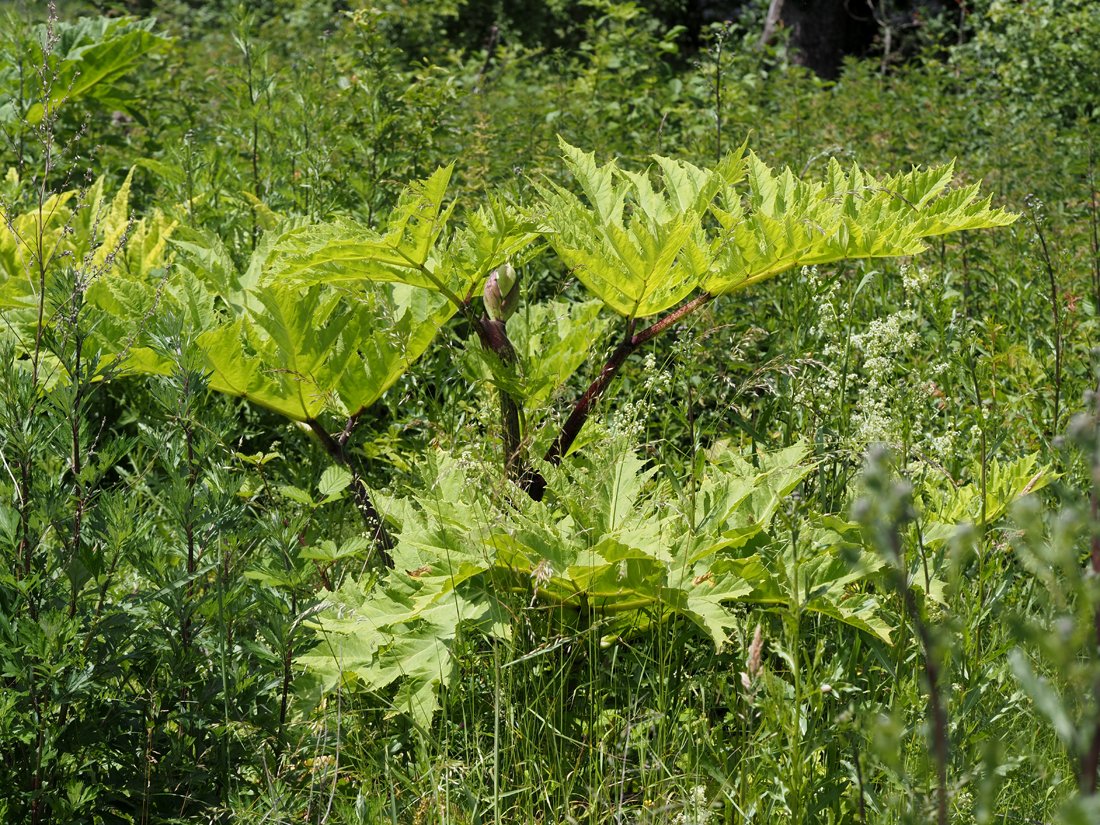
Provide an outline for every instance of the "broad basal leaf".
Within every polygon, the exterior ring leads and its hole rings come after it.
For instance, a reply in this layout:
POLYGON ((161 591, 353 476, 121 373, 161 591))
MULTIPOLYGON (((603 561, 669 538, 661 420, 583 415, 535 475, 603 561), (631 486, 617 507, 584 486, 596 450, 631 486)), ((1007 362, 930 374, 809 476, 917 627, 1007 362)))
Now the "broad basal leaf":
POLYGON ((853 557, 846 523, 831 524, 813 539, 795 574, 784 542, 772 542, 765 533, 782 499, 813 466, 806 463, 807 445, 761 455, 758 469, 727 449, 707 468, 705 516, 697 526, 688 524, 687 509, 641 457, 620 447, 552 474, 545 499, 538 503, 519 497, 502 507, 468 466, 441 454, 427 455, 422 489, 405 499, 379 497, 379 507, 400 529, 393 553, 396 568, 382 585, 370 592, 348 583, 316 621, 321 644, 298 660, 330 689, 340 683, 356 683, 383 697, 391 710, 427 725, 453 672, 452 643, 462 631, 506 638, 517 601, 552 608, 565 624, 598 622, 605 638, 660 630, 671 615, 693 621, 720 649, 738 623, 735 603, 791 604, 885 638, 890 634, 873 598, 859 590, 860 580, 875 570, 866 556, 853 557), (732 544, 727 533, 753 522, 760 526, 751 543, 732 544))
MULTIPOLYGON (((1044 488, 1059 477, 1049 466, 1040 464, 1038 455, 1034 454, 1005 462, 992 458, 986 469, 984 501, 981 483, 977 480, 960 487, 953 487, 947 479, 941 479, 935 484, 927 482, 920 491, 920 500, 924 514, 922 536, 925 543, 934 546, 947 541, 957 530, 959 525, 967 523, 982 527, 995 523, 1004 516, 1013 503, 1022 497, 1044 488)), ((979 468, 972 474, 979 480, 981 473, 979 468)))

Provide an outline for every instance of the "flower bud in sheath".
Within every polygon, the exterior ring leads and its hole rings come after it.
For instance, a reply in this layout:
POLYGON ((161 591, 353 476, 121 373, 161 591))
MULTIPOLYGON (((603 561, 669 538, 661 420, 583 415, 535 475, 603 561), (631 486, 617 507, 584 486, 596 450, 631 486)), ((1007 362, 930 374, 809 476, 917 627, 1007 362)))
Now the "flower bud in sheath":
POLYGON ((486 283, 483 294, 485 306, 490 317, 496 320, 505 321, 510 318, 518 306, 520 294, 517 272, 511 264, 507 263, 491 273, 486 283))

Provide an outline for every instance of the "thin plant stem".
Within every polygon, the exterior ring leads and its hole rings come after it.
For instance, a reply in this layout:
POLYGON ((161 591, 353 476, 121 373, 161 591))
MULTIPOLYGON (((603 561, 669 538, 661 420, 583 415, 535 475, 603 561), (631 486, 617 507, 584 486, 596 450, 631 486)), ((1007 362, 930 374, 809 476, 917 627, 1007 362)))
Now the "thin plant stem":
POLYGON ((1056 434, 1059 426, 1062 385, 1063 337, 1061 310, 1061 297, 1053 262, 1040 216, 1037 212, 1037 201, 1032 197, 1028 202, 1028 213, 1040 244, 1044 267, 1048 276, 1053 326, 1053 341, 1055 361, 1055 371, 1053 385, 1053 416, 1051 432, 1056 434))
MULTIPOLYGON (((1097 790, 1098 770, 1100 770, 1100 719, 1095 724, 1090 739, 1089 747, 1082 760, 1080 778, 1080 787, 1082 792, 1093 796, 1097 790)), ((1100 575, 1100 483, 1094 483, 1090 491, 1089 502, 1091 535, 1090 540, 1090 567, 1094 575, 1100 575)), ((1092 457, 1094 479, 1100 479, 1100 438, 1092 457)), ((1100 645, 1100 606, 1096 606, 1094 614, 1094 631, 1097 645, 1100 645)), ((1100 385, 1097 389, 1097 407, 1093 410, 1094 424, 1100 436, 1100 385)), ((1100 707, 1100 676, 1093 684, 1093 701, 1095 707, 1100 707)))
POLYGON ((947 715, 942 696, 940 667, 935 653, 931 634, 921 615, 911 586, 907 579, 904 553, 899 532, 896 527, 890 531, 891 551, 894 557, 894 575, 895 585, 902 599, 912 627, 917 636, 923 652, 923 666, 928 692, 928 709, 932 724, 933 753, 937 772, 937 825, 948 825, 948 797, 947 774, 950 751, 947 715))
POLYGON ((791 519, 792 591, 786 624, 788 633, 787 645, 790 658, 793 698, 791 709, 792 717, 788 735, 793 789, 792 822, 798 825, 804 821, 804 793, 802 741, 801 733, 803 705, 801 662, 801 618, 803 606, 799 578, 799 539, 796 513, 791 519))
POLYGON ((1089 216, 1090 222, 1090 245, 1092 256, 1093 298, 1096 311, 1100 315, 1100 201, 1100 194, 1097 190, 1095 173, 1096 167, 1095 149, 1090 132, 1088 151, 1089 216))
MULTIPOLYGON (((349 470, 352 475, 351 489, 358 509, 379 555, 386 567, 392 568, 394 563, 390 552, 394 546, 394 541, 387 529, 383 518, 376 508, 366 485, 360 468, 356 466, 346 448, 347 436, 343 436, 343 440, 336 438, 315 419, 308 419, 305 423, 315 435, 328 455, 338 464, 349 470)), ((350 421, 345 430, 350 437, 349 429, 354 429, 354 424, 350 421)))
POLYGON ((726 33, 724 29, 716 36, 715 61, 715 111, 716 133, 716 163, 721 163, 723 146, 722 133, 722 54, 726 33))

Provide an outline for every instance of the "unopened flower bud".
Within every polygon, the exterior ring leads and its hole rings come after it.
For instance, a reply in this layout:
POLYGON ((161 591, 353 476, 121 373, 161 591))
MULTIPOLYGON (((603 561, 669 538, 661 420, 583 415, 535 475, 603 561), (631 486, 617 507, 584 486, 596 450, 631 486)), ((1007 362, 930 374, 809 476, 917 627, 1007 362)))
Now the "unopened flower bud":
POLYGON ((506 321, 515 311, 518 306, 520 294, 517 272, 511 264, 506 263, 491 273, 486 283, 483 294, 485 306, 489 315, 495 320, 506 321))

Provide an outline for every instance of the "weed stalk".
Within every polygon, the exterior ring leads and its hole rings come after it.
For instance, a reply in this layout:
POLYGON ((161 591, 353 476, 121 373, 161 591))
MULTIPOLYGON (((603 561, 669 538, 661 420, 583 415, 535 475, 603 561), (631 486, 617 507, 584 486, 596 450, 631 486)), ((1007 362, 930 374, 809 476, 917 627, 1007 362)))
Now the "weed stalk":
POLYGON ((1040 246, 1043 264, 1048 276, 1053 327, 1053 342, 1055 361, 1055 369, 1053 385, 1053 417, 1051 432, 1057 434, 1060 418, 1060 406, 1062 391, 1063 351, 1064 347, 1061 308, 1061 297, 1053 262, 1043 227, 1043 217, 1040 211, 1041 205, 1037 198, 1030 196, 1027 200, 1028 214, 1036 233, 1040 246))
POLYGON ((921 647, 924 673, 928 695, 927 703, 931 726, 932 748, 937 777, 937 825, 948 825, 948 769, 950 753, 948 718, 942 690, 942 680, 939 661, 932 636, 910 584, 901 531, 915 516, 912 505, 912 489, 909 482, 891 479, 888 454, 885 448, 874 448, 868 458, 864 478, 867 494, 853 505, 853 516, 868 528, 875 543, 886 558, 894 586, 903 604, 905 613, 921 647))
POLYGON ((1093 297, 1096 312, 1100 315, 1100 192, 1097 188, 1096 179, 1096 167, 1095 146, 1090 132, 1088 150, 1088 175, 1089 193, 1088 200, 1090 231, 1090 244, 1092 263, 1093 297))
MULTIPOLYGON (((1092 479, 1089 495, 1090 565, 1093 575, 1100 575, 1100 385, 1098 385, 1093 401, 1092 418, 1092 447, 1090 459, 1092 479)), ((1100 767, 1100 718, 1094 724, 1089 746, 1083 757, 1081 767, 1081 791, 1088 795, 1093 795, 1097 792, 1098 771, 1100 767)), ((1100 604, 1094 611, 1094 629, 1096 644, 1100 649, 1100 604)), ((1100 675, 1093 684, 1093 703, 1095 708, 1100 708, 1100 675)))

